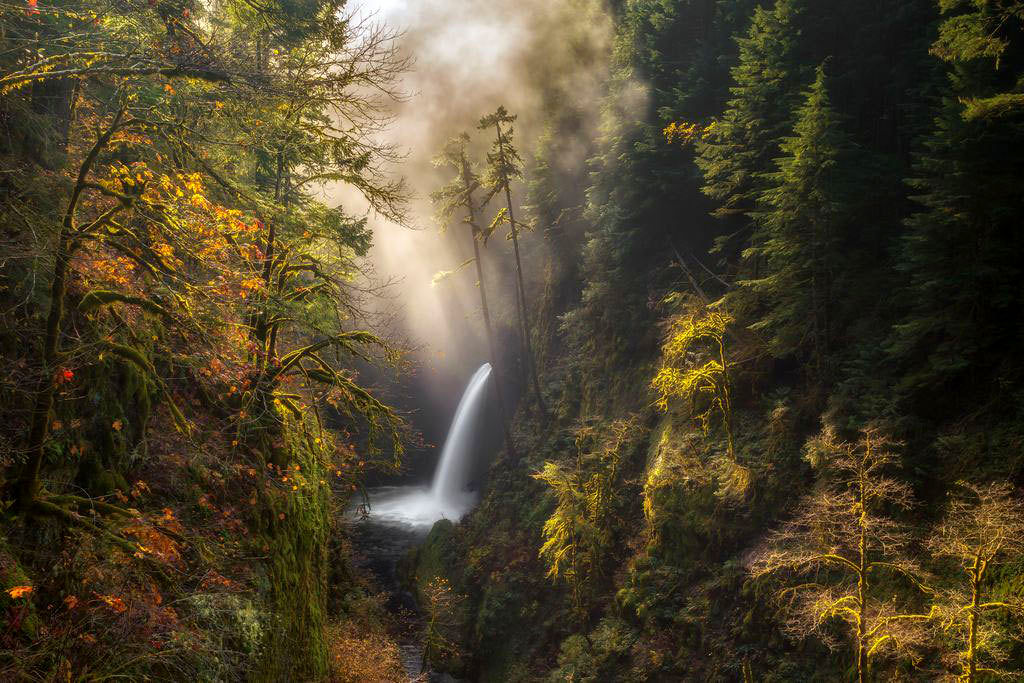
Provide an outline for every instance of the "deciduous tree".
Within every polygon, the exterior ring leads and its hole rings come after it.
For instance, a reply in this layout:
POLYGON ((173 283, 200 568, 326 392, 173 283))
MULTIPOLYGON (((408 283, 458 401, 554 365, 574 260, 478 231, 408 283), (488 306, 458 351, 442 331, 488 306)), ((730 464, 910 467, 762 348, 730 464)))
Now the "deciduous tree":
POLYGON ((752 577, 759 578, 775 574, 785 576, 789 585, 778 592, 779 601, 786 613, 788 633, 801 638, 814 634, 832 646, 829 628, 836 623, 844 626, 854 653, 858 681, 867 682, 871 661, 884 654, 907 657, 925 636, 921 627, 934 613, 915 613, 895 590, 900 584, 910 591, 927 590, 922 582, 924 574, 909 552, 910 534, 905 526, 888 515, 890 509, 908 509, 912 502, 910 487, 885 473, 894 461, 893 444, 878 428, 865 428, 858 443, 841 442, 828 427, 807 445, 807 457, 822 470, 825 480, 820 491, 810 495, 793 518, 769 537, 765 546, 753 554, 748 565, 752 577))
POLYGON ((997 677, 1008 680, 1022 675, 1021 671, 1007 668, 1006 653, 1001 645, 1019 635, 1024 618, 1024 601, 1018 595, 993 593, 993 579, 999 567, 1024 557, 1024 503, 1008 483, 996 483, 985 485, 962 484, 963 493, 951 502, 945 517, 928 539, 927 546, 934 556, 953 565, 953 583, 939 592, 937 603, 941 628, 958 648, 950 655, 958 680, 972 683, 984 677, 997 677))
POLYGON ((605 568, 615 542, 619 521, 616 516, 621 482, 621 467, 626 448, 637 437, 638 425, 635 418, 616 421, 606 428, 591 426, 578 429, 576 441, 576 456, 571 465, 547 461, 542 470, 531 475, 550 487, 556 498, 555 510, 543 526, 544 542, 538 554, 547 562, 549 578, 565 581, 571 588, 573 607, 581 624, 586 624, 590 598, 606 577, 605 568))

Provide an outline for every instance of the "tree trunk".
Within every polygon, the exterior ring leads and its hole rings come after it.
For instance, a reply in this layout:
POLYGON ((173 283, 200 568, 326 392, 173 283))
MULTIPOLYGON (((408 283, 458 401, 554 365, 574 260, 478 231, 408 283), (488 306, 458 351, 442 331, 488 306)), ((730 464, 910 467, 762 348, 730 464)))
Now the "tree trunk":
POLYGON ((101 151, 120 127, 126 110, 122 107, 115 116, 110 126, 97 140, 81 164, 74 188, 64 214, 54 255, 54 270, 50 291, 50 304, 44 332, 39 384, 36 392, 27 444, 28 458, 17 481, 15 493, 17 508, 26 510, 39 498, 40 476, 50 421, 49 416, 53 406, 56 389, 55 379, 59 354, 60 332, 63 320, 68 271, 75 245, 75 217, 77 206, 92 168, 101 151))
POLYGON ((975 683, 977 676, 977 637, 980 597, 981 576, 984 569, 984 563, 980 556, 976 555, 974 564, 971 570, 972 600, 968 618, 968 626, 969 630, 968 637, 967 662, 967 683, 975 683))
POLYGON ((53 406, 60 329, 64 311, 67 272, 70 261, 70 242, 63 228, 58 245, 50 294, 51 300, 45 328, 41 372, 33 410, 28 443, 28 459, 21 474, 16 491, 17 502, 19 509, 26 509, 38 498, 40 473, 44 455, 44 448, 48 434, 50 412, 53 406))
MULTIPOLYGON (((471 193, 467 192, 466 203, 473 245, 478 284, 491 364, 493 369, 494 379, 493 385, 498 405, 508 455, 513 461, 518 458, 511 435, 509 424, 509 416, 505 401, 504 393, 501 386, 502 382, 497 350, 492 327, 486 291, 481 255, 477 238, 479 231, 476 222, 476 213, 471 193)), ((468 163, 464 155, 462 161, 462 169, 463 181, 467 189, 471 187, 468 163)))
MULTIPOLYGON (((722 398, 724 423, 727 435, 729 456, 731 461, 735 463, 736 459, 734 447, 731 408, 731 399, 728 368, 724 352, 724 347, 722 339, 720 337, 717 342, 722 370, 722 388, 721 392, 722 398)), ((724 329, 722 333, 724 336, 724 329)))
MULTIPOLYGON (((536 366, 533 357, 530 338, 530 329, 528 309, 522 272, 521 260, 518 242, 518 230, 514 215, 509 179, 503 172, 503 181, 514 252, 516 270, 517 290, 520 301, 520 317, 527 368, 530 374, 539 409, 542 416, 546 416, 546 409, 541 392, 536 366)), ((499 122, 495 122, 500 154, 504 157, 504 141, 499 122)))
MULTIPOLYGON (((859 506, 858 523, 859 528, 857 581, 858 601, 856 642, 857 646, 857 670, 859 683, 866 683, 868 666, 867 647, 865 641, 867 633, 866 618, 867 572, 868 572, 866 527, 867 523, 866 506, 866 484, 863 460, 861 464, 858 477, 857 502, 859 506)), ((866 446, 868 454, 871 447, 869 442, 866 446)))

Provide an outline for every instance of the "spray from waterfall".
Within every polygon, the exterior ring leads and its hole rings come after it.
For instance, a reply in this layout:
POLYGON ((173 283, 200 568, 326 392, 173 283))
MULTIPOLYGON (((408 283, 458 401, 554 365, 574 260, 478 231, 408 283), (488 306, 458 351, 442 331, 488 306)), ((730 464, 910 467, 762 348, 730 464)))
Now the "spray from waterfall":
POLYGON ((442 518, 456 521, 471 508, 475 501, 475 494, 468 490, 470 476, 474 469, 477 440, 486 396, 486 386, 491 374, 491 364, 485 363, 475 373, 467 384, 452 420, 430 488, 416 487, 386 487, 370 492, 370 516, 384 523, 396 523, 418 527, 427 526, 442 518))

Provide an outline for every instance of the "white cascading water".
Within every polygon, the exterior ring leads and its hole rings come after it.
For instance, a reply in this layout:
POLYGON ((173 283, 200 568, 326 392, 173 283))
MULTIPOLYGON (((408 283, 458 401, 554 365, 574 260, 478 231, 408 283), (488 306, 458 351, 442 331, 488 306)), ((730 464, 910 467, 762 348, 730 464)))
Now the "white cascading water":
POLYGON ((456 521, 473 506, 475 495, 466 489, 473 469, 473 446, 486 393, 484 390, 491 373, 490 363, 484 363, 471 378, 460 400, 448 432, 430 490, 417 487, 385 487, 370 492, 370 517, 383 522, 395 522, 420 527, 444 518, 456 521))
POLYGON ((471 378, 458 405, 442 450, 438 466, 433 479, 431 493, 440 502, 462 493, 466 488, 469 475, 472 469, 471 451, 472 441, 481 406, 483 402, 484 388, 491 373, 490 363, 484 363, 471 378))

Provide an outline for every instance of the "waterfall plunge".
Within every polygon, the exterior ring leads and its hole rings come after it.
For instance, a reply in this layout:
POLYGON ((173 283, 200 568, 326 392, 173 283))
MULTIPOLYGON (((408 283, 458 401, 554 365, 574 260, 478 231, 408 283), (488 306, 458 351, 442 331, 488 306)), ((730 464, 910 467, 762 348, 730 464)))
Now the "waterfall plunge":
POLYGON ((448 432, 430 489, 402 487, 386 487, 370 493, 370 516, 378 521, 411 525, 416 527, 427 526, 442 518, 457 520, 470 509, 475 501, 475 495, 466 490, 473 463, 473 446, 484 402, 485 388, 491 373, 491 364, 485 363, 472 376, 460 400, 448 432))
POLYGON ((432 494, 440 503, 463 492, 467 486, 472 462, 470 457, 474 428, 478 420, 486 383, 491 373, 490 363, 485 363, 478 369, 469 382, 459 403, 444 444, 437 469, 434 476, 431 490, 432 494))

